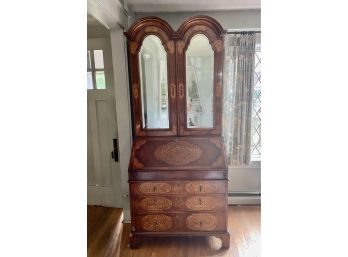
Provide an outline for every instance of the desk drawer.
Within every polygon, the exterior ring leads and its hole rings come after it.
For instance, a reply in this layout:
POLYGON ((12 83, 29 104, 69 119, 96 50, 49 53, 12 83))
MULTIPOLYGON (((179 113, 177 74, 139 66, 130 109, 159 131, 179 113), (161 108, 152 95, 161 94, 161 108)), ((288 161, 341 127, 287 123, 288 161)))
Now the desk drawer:
POLYGON ((214 181, 164 181, 134 182, 130 182, 130 187, 131 193, 139 195, 150 194, 208 194, 215 193, 226 194, 226 187, 227 183, 226 180, 216 180, 214 181))
POLYGON ((135 230, 139 232, 190 232, 194 231, 198 232, 219 231, 226 231, 227 227, 226 221, 226 217, 225 213, 181 213, 177 214, 169 213, 161 213, 157 214, 153 214, 135 215, 135 230))
POLYGON ((132 201, 132 211, 135 213, 141 213, 151 211, 157 212, 160 211, 222 211, 226 210, 226 199, 225 195, 198 195, 184 196, 180 195, 176 196, 171 195, 167 196, 158 196, 135 196, 132 201))

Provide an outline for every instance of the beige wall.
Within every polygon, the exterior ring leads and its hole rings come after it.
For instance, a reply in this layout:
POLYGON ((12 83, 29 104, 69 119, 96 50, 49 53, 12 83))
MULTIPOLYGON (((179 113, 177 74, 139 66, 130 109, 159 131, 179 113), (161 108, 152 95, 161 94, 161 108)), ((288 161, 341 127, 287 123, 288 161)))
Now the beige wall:
POLYGON ((101 25, 88 25, 87 28, 87 39, 96 38, 101 38, 110 37, 110 33, 108 29, 101 25))
POLYGON ((178 29, 184 20, 192 16, 199 15, 205 15, 210 16, 215 19, 221 24, 224 29, 234 29, 261 28, 261 10, 259 9, 257 10, 244 10, 222 11, 198 12, 192 12, 170 13, 135 13, 135 20, 148 16, 156 16, 165 20, 172 26, 174 30, 178 29))

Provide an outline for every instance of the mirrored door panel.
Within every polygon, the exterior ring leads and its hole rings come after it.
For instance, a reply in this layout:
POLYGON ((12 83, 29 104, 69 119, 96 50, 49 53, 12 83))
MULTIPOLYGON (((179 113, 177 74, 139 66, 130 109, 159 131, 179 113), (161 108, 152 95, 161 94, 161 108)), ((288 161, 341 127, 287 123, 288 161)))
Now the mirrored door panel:
POLYGON ((178 125, 179 129, 178 134, 181 136, 196 136, 221 135, 222 91, 222 76, 223 30, 221 26, 217 21, 206 16, 196 16, 185 21, 179 28, 177 32, 178 36, 177 47, 177 63, 176 68, 178 91, 178 125))
POLYGON ((202 34, 198 34, 193 36, 187 49, 186 54, 186 118, 187 128, 212 128, 214 125, 214 110, 213 106, 214 100, 214 52, 207 37, 202 34))
POLYGON ((141 121, 143 129, 158 129, 169 128, 169 115, 168 94, 167 61, 167 55, 160 39, 154 35, 149 35, 144 40, 138 55, 139 70, 140 76, 141 107, 141 121))

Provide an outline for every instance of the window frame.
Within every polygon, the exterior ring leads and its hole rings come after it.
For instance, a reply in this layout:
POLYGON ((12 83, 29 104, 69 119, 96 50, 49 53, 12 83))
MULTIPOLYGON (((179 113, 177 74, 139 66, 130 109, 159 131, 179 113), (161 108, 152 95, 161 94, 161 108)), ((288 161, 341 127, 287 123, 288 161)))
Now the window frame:
MULTIPOLYGON (((250 154, 251 155, 250 166, 253 167, 260 167, 261 165, 261 159, 262 153, 260 149, 260 152, 259 159, 252 159, 252 148, 250 154)), ((259 52, 260 65, 261 67, 261 60, 262 62, 261 55, 261 42, 256 42, 255 47, 255 58, 256 56, 256 52, 259 52)), ((261 116, 260 117, 260 140, 261 142, 261 125, 262 123, 261 116)), ((260 85, 261 83, 261 70, 260 72, 260 85)), ((253 110, 253 115, 254 113, 254 108, 253 110)), ((261 147, 261 143, 260 142, 260 147, 261 147)), ((256 62, 257 62, 256 58, 255 61, 256 62)), ((254 91, 253 89, 253 93, 254 95, 254 91)), ((252 137, 251 140, 253 140, 252 137)), ((253 82, 255 83, 255 81, 253 82)), ((255 84, 253 85, 255 86, 255 84)), ((261 115, 261 113, 259 114, 261 115)), ((252 134, 251 136, 253 136, 252 134)), ((262 88, 261 89, 262 91, 262 88)), ((261 103, 261 100, 260 101, 261 103)))
POLYGON ((105 69, 104 54, 104 50, 102 49, 87 49, 87 57, 89 51, 90 61, 90 68, 87 68, 87 73, 90 72, 91 72, 92 76, 92 82, 93 88, 91 89, 86 89, 89 90, 105 90, 107 89, 105 73, 105 69), (102 51, 103 57, 103 64, 104 68, 103 69, 99 68, 95 68, 95 64, 94 53, 95 50, 98 50, 102 51), (98 89, 97 87, 96 78, 96 74, 98 71, 102 71, 104 73, 105 85, 105 89, 98 89))

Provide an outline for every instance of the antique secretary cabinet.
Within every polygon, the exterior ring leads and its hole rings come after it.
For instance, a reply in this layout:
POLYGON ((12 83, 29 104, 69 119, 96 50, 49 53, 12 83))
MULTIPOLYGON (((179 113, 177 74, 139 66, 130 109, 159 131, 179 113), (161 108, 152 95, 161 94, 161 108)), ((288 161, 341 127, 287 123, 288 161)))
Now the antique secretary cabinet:
POLYGON ((129 178, 131 209, 131 227, 130 248, 137 248, 143 237, 168 236, 215 236, 221 239, 222 246, 228 248, 230 243, 230 237, 227 227, 227 169, 221 135, 222 97, 223 27, 215 20, 206 16, 196 16, 186 20, 176 32, 164 20, 154 17, 143 18, 133 24, 126 34, 129 54, 131 98, 133 117, 134 138, 129 165, 129 178))

